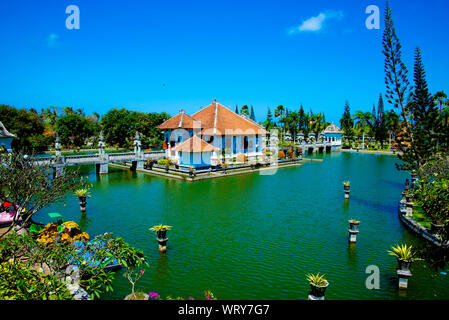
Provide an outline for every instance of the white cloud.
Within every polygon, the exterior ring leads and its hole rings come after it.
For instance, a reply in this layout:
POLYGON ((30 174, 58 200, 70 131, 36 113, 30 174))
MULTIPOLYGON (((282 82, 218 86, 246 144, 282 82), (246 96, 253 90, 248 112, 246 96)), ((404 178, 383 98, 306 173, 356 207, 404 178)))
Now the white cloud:
POLYGON ((47 36, 47 46, 50 47, 55 47, 57 43, 57 41, 59 38, 60 37, 56 34, 52 33, 51 34, 47 36))
POLYGON ((298 26, 293 27, 289 28, 288 33, 291 35, 303 32, 317 32, 321 31, 324 27, 325 22, 331 19, 340 20, 342 19, 344 15, 343 11, 327 10, 320 13, 316 16, 311 17, 305 20, 298 26))

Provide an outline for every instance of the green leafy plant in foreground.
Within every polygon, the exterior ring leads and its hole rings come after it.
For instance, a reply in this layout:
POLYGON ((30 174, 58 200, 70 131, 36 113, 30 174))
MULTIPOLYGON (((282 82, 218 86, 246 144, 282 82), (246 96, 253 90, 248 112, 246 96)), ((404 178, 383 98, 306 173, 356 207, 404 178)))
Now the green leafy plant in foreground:
POLYGON ((0 300, 71 300, 73 299, 65 284, 61 282, 52 275, 45 275, 42 270, 30 268, 19 261, 15 261, 11 259, 0 264, 0 300))

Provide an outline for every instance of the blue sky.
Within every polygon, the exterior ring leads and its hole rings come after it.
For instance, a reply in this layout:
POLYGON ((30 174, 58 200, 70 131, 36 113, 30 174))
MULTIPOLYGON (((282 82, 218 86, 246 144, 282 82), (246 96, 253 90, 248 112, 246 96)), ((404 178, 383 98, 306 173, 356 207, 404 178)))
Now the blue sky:
MULTIPOLYGON (((0 2, 0 104, 39 109, 50 106, 82 108, 88 114, 95 112, 103 114, 113 107, 124 107, 138 111, 155 112, 165 111, 173 115, 182 108, 191 114, 214 99, 233 108, 246 104, 254 106, 258 122, 265 119, 268 105, 273 110, 279 103, 290 109, 298 109, 300 104, 316 112, 325 112, 327 121, 339 122, 347 98, 352 110, 371 111, 373 103, 377 103, 379 93, 385 91, 383 67, 382 40, 384 0, 274 1, 151 1, 127 1, 73 0, 38 1, 4 0, 0 2), (377 5, 381 11, 381 30, 368 30, 365 26, 366 15, 365 10, 368 5, 377 5), (80 8, 80 30, 66 29, 66 7, 73 4, 80 8)), ((449 89, 449 67, 447 34, 449 30, 449 2, 445 0, 390 0, 398 35, 403 46, 404 59, 412 77, 414 48, 421 46, 431 92, 449 89)))

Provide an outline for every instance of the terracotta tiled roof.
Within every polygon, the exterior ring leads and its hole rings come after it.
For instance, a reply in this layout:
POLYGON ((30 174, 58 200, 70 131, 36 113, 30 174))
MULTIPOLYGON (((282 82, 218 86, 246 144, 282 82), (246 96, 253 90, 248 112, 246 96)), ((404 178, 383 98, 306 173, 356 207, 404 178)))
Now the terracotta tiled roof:
POLYGON ((166 121, 157 128, 162 129, 181 129, 179 128, 186 129, 193 129, 195 128, 200 129, 202 126, 200 121, 197 121, 193 118, 182 111, 180 113, 166 121))
POLYGON ((231 129, 235 135, 242 135, 251 133, 256 134, 267 134, 267 131, 262 126, 247 118, 239 115, 219 103, 213 103, 191 116, 194 118, 201 121, 203 130, 200 132, 203 134, 211 135, 215 133, 220 134, 226 134, 231 129))
POLYGON ((203 140, 195 135, 193 137, 183 142, 172 149, 173 151, 188 152, 195 152, 193 153, 200 152, 208 152, 217 151, 221 149, 215 147, 212 145, 207 143, 203 140))
POLYGON ((0 122, 0 137, 5 138, 12 138, 17 136, 13 134, 9 133, 1 121, 0 122))

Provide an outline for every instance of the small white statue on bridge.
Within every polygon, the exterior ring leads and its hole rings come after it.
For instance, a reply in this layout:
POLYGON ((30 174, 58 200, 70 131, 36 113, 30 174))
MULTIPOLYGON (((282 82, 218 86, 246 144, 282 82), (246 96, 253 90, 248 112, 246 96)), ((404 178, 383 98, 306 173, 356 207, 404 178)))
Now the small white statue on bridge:
POLYGON ((100 132, 98 147, 99 149, 99 157, 100 159, 104 159, 106 155, 105 150, 105 144, 104 140, 103 131, 100 132))
POLYGON ((55 153, 57 160, 61 155, 61 151, 62 149, 59 136, 57 132, 56 133, 55 149, 55 153))
POLYGON ((137 130, 134 139, 134 153, 136 154, 136 158, 141 158, 141 145, 140 136, 138 131, 137 130))

